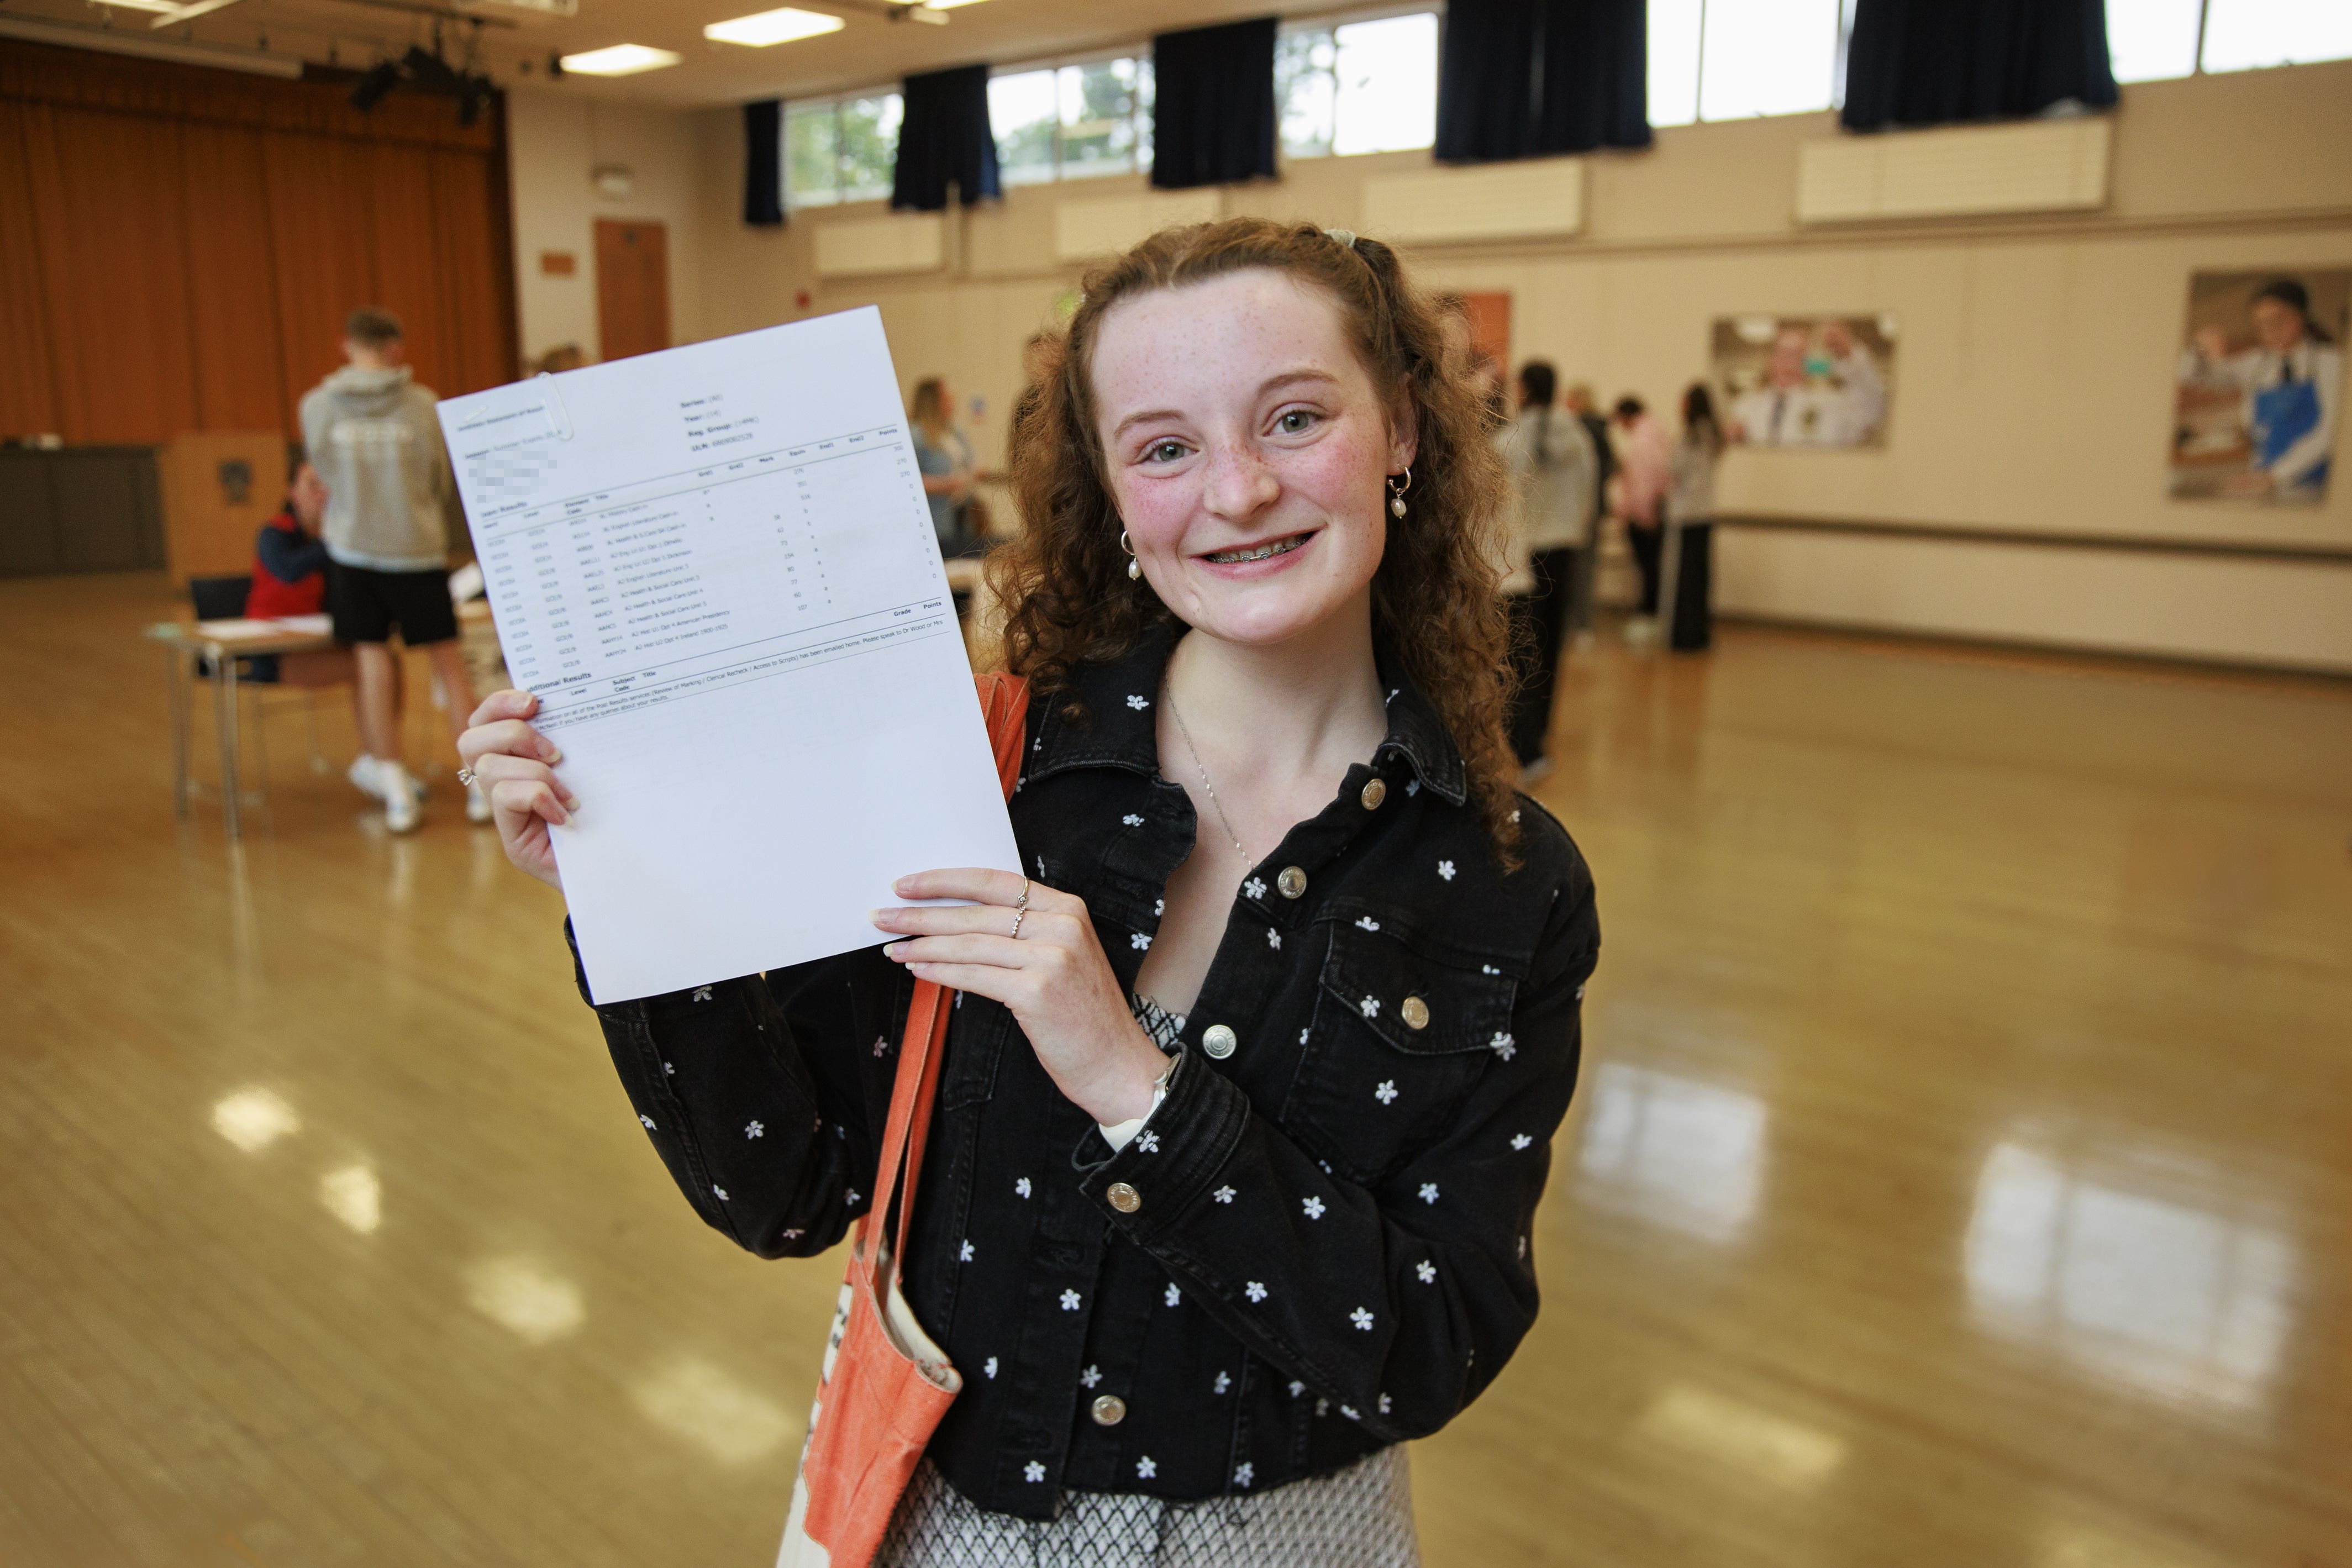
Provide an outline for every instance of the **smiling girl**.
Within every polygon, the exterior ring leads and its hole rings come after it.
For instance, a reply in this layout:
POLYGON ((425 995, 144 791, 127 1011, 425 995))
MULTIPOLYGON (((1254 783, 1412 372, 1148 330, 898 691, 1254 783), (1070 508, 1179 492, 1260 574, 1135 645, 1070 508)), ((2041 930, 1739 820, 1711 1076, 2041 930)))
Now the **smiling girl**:
MULTIPOLYGON (((885 947, 598 1011, 614 1059, 656 1148, 705 1221, 761 1256, 809 1256, 834 1245, 866 1204, 913 977, 960 990, 905 1270, 909 1301, 966 1378, 894 1521, 883 1563, 1408 1564, 1417 1562, 1402 1441, 1441 1428, 1500 1372, 1536 1315, 1532 1220, 1579 1066, 1580 1000, 1600 942, 1590 875, 1564 831, 1510 785, 1516 768, 1502 732, 1507 654, 1489 542, 1503 486, 1471 379, 1387 247, 1339 232, 1242 219, 1160 234, 1092 275, 1012 461, 1026 534, 993 558, 1011 668, 1033 685, 1024 768, 1010 805, 1024 866, 910 874, 901 896, 971 901, 877 910, 885 947)), ((510 858, 553 883, 546 827, 569 815, 527 693, 486 700, 462 750, 491 792, 510 858)))

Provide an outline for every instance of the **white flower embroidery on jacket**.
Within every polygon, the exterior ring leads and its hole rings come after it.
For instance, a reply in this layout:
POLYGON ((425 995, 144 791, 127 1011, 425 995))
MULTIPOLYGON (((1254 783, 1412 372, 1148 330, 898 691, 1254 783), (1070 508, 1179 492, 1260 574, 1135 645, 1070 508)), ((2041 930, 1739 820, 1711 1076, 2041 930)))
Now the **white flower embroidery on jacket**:
POLYGON ((1130 694, 1126 699, 1127 704, 1130 710, 1140 711, 1150 707, 1150 700, 1137 694, 1130 694))
POLYGON ((1181 1298, 1180 1288, 1173 1282, 1165 1287, 1164 1302, 1166 1306, 1172 1308, 1180 1304, 1181 1298))
POLYGON ((1151 943, 1151 935, 1141 932, 1135 932, 1130 935, 1131 947, 1136 950, 1148 950, 1151 943))
POLYGON ((1374 1327, 1374 1315, 1368 1310, 1360 1306, 1350 1312, 1349 1320, 1353 1325, 1360 1331, 1369 1331, 1374 1327))
POLYGON ((1327 1209, 1323 1199, 1317 1195, 1309 1195, 1302 1200, 1302 1207, 1306 1216, 1311 1219, 1320 1219, 1327 1209))
POLYGON ((656 1122, 648 1116, 641 1113, 639 1119, 644 1127, 649 1130, 656 1130, 656 1122))
POLYGON ((1212 1194, 1214 1201, 1222 1205, 1231 1205, 1235 1197, 1235 1189, 1229 1185, 1222 1185, 1212 1194))
POLYGON ((1149 1479, 1156 1478, 1156 1462, 1149 1456, 1142 1456, 1138 1458, 1136 1469, 1139 1479, 1149 1479))
POLYGON ((712 1190, 717 1198, 722 1201, 727 1201, 729 1197, 727 1191, 721 1186, 714 1185, 712 1190))
POLYGON ((1146 1130, 1139 1134, 1134 1140, 1134 1145, 1139 1152, 1148 1153, 1156 1152, 1159 1147, 1159 1140, 1155 1131, 1146 1130))
POLYGON ((1392 1103, 1400 1094, 1393 1080, 1383 1080, 1373 1091, 1375 1097, 1384 1105, 1392 1103))
POLYGON ((1367 931, 1375 932, 1381 929, 1380 921, 1368 916, 1359 918, 1355 923, 1359 928, 1367 931))
POLYGON ((975 1254, 974 1245, 969 1238, 961 1243, 958 1260, 965 1262, 973 1260, 975 1254))
POLYGON ((1030 1198, 1032 1191, 1032 1185, 1030 1178, 1024 1176, 1017 1179, 1014 1184, 1016 1194, 1024 1199, 1030 1198))
POLYGON ((1246 1488, 1252 1485, 1254 1478, 1254 1467, 1251 1463, 1245 1462, 1237 1467, 1233 1479, 1237 1486, 1246 1488))
POLYGON ((691 1000, 696 1003, 705 1003, 713 1000, 713 986, 707 984, 697 987, 692 993, 691 1000))
POLYGON ((1378 1397, 1377 1406, 1380 1413, 1385 1415, 1391 1413, 1391 1397, 1383 1392, 1378 1397))
POLYGON ((984 1362, 982 1369, 984 1376, 992 1381, 997 1376, 999 1363, 998 1357, 992 1355, 984 1362))
POLYGON ((1145 819, 1140 815, 1129 813, 1122 816, 1121 821, 1123 825, 1129 826, 1139 826, 1143 825, 1145 819))
POLYGON ((1223 1395, 1230 1389, 1232 1380, 1227 1371, 1220 1370, 1216 1374, 1213 1386, 1213 1393, 1223 1395))
POLYGON ((1416 1263, 1416 1273, 1423 1283, 1432 1283, 1435 1281, 1437 1272, 1433 1263, 1425 1259, 1416 1263))
POLYGON ((1437 864, 1437 871, 1441 878, 1449 881, 1454 879, 1456 872, 1454 862, 1450 859, 1441 859, 1437 864))
POLYGON ((1066 1289, 1060 1294, 1059 1302, 1063 1310, 1069 1311, 1078 1310, 1081 1305, 1081 1296, 1073 1289, 1066 1289))
POLYGON ((1510 1146, 1516 1151, 1522 1151, 1529 1147, 1532 1142, 1530 1135, 1524 1133, 1520 1133, 1514 1136, 1510 1141, 1510 1146))
POLYGON ((1045 1478, 1045 1468, 1040 1461, 1031 1460, 1024 1468, 1024 1479, 1031 1483, 1041 1483, 1045 1478))
POLYGON ((1242 889, 1250 899, 1263 900, 1266 886, 1261 879, 1253 876, 1242 885, 1242 889))
POLYGON ((1515 1037, 1508 1032, 1498 1032, 1492 1038, 1490 1046, 1503 1060, 1509 1061, 1516 1054, 1515 1037))
POLYGON ((1079 1380, 1084 1386, 1090 1388, 1097 1386, 1101 1380, 1102 1375, 1097 1365, 1090 1364, 1079 1374, 1079 1380))
POLYGON ((1270 944, 1270 948, 1276 951, 1279 951, 1282 945, 1281 933, 1276 930, 1268 927, 1266 934, 1270 944))
POLYGON ((757 1139, 764 1136, 764 1123, 755 1119, 747 1122, 743 1132, 747 1139, 757 1139))
POLYGON ((1268 1293, 1265 1286, 1261 1281, 1253 1280, 1246 1282, 1244 1294, 1251 1302, 1260 1302, 1266 1299, 1268 1293))
POLYGON ((1433 1181, 1422 1184, 1418 1194, 1425 1204, 1433 1205, 1439 1199, 1439 1188, 1433 1181))

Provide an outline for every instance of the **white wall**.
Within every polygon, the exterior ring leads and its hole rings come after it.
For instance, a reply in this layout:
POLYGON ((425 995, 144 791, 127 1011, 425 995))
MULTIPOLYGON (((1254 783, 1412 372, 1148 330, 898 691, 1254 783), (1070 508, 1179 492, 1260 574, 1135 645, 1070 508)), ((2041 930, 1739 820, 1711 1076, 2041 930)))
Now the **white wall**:
POLYGON ((703 321, 704 237, 711 220, 702 187, 694 117, 676 111, 592 103, 554 91, 516 90, 507 97, 520 354, 528 361, 566 342, 578 342, 591 361, 600 358, 593 224, 598 217, 660 221, 667 225, 672 341, 686 343, 707 335, 703 321), (591 183, 591 170, 602 163, 629 166, 635 186, 628 198, 608 198, 591 183), (542 276, 539 256, 545 250, 570 251, 577 259, 572 277, 542 276))

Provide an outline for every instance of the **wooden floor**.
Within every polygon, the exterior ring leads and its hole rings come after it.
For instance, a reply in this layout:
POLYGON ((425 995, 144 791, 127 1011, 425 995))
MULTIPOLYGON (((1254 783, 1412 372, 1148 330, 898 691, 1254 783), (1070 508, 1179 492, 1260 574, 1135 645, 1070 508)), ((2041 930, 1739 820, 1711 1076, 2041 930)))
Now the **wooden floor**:
MULTIPOLYGON (((1479 1405, 1413 1457, 1431 1565, 2022 1565, 2026 1568, 2352 1567, 2352 688, 1733 629, 1712 658, 1666 659, 1607 643, 1575 657, 1544 790, 1596 868, 1607 941, 1588 1009, 1590 1056, 1538 1237, 1547 1307, 1517 1359, 1479 1405)), ((0 584, 0 1564, 15 1567, 766 1563, 772 1554, 835 1279, 830 1263, 761 1264, 697 1224, 646 1148, 568 976, 554 900, 463 822, 445 772, 424 831, 395 841, 340 775, 306 772, 299 721, 274 721, 273 811, 232 851, 211 808, 174 822, 160 659, 133 632, 169 607, 157 578, 0 584)), ((349 719, 328 704, 328 753, 350 756, 349 719)))

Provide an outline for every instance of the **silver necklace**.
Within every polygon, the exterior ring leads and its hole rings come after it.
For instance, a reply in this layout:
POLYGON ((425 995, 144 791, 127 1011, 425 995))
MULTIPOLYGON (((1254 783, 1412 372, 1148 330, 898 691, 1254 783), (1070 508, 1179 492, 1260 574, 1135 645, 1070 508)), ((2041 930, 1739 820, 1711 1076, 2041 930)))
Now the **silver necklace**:
POLYGON ((1182 717, 1173 697, 1171 681, 1163 681, 1163 697, 1193 758, 1201 782, 1223 826, 1246 866, 1254 866, 1256 862, 1244 847, 1209 778, 1202 754, 1182 717))

